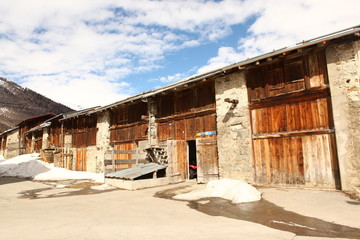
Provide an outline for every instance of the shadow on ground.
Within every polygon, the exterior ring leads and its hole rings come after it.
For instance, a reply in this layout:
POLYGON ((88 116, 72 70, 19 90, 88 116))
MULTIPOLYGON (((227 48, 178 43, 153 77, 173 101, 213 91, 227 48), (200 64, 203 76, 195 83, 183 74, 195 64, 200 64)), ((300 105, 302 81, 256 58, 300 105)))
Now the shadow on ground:
MULTIPOLYGON (((188 206, 191 208, 208 215, 215 216, 221 216, 234 219, 243 220, 264 225, 279 230, 291 232, 299 236, 325 237, 332 238, 343 238, 360 239, 360 229, 325 221, 320 219, 304 216, 284 209, 266 200, 262 199, 259 201, 248 203, 234 204, 227 200, 219 198, 205 198, 194 201, 188 201, 188 206)), ((175 195, 177 191, 185 189, 190 186, 184 186, 170 189, 155 193, 155 197, 170 199, 175 195)))
POLYGON ((41 188, 28 190, 20 192, 21 196, 18 198, 25 199, 29 199, 33 200, 38 199, 52 198, 67 197, 85 195, 92 195, 119 190, 119 189, 95 190, 90 187, 100 185, 99 183, 94 183, 87 181, 69 180, 71 181, 63 181, 41 182, 43 183, 50 186, 50 187, 41 188), (61 188, 56 188, 58 183, 63 184, 61 188))
POLYGON ((3 185, 8 184, 21 182, 25 181, 29 181, 29 179, 24 179, 13 177, 0 177, 0 185, 3 185))

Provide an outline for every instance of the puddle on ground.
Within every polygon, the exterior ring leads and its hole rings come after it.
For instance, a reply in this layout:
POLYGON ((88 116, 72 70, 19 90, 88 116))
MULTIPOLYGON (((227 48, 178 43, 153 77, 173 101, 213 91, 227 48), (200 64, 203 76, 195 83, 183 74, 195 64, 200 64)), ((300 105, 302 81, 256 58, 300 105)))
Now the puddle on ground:
POLYGON ((173 199, 174 196, 178 194, 183 193, 183 190, 185 190, 185 192, 189 192, 189 190, 186 191, 186 189, 191 188, 191 185, 183 185, 185 186, 180 186, 173 188, 167 189, 162 191, 156 192, 154 196, 160 198, 169 199, 173 199))
MULTIPOLYGON (((193 209, 212 216, 221 216, 261 224, 279 230, 291 232, 299 236, 325 237, 332 238, 343 238, 360 239, 360 229, 329 222, 315 218, 301 215, 294 212, 288 211, 264 199, 255 202, 238 204, 231 203, 231 201, 219 198, 205 198, 195 201, 189 201, 188 206, 193 209)), ((155 197, 171 199, 181 187, 177 189, 169 189, 156 193, 155 197)), ((185 186, 181 188, 186 188, 189 186, 185 186)))
POLYGON ((42 188, 29 190, 18 193, 22 195, 17 198, 26 199, 39 199, 50 198, 67 197, 83 195, 92 195, 97 194, 114 191, 120 189, 115 189, 97 190, 90 188, 93 186, 97 186, 102 184, 85 181, 68 180, 70 181, 61 181, 41 182, 47 185, 52 186, 50 187, 42 188), (45 192, 53 190, 55 191, 53 193, 45 192))

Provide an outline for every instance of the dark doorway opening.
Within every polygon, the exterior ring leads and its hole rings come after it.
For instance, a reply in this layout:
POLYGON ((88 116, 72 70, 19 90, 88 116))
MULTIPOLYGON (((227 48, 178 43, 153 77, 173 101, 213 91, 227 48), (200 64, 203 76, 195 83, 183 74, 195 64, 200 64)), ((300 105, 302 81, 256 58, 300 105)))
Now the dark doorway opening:
POLYGON ((190 140, 192 141, 188 141, 188 151, 189 169, 189 179, 192 179, 197 178, 197 168, 196 145, 196 141, 194 140, 190 140))

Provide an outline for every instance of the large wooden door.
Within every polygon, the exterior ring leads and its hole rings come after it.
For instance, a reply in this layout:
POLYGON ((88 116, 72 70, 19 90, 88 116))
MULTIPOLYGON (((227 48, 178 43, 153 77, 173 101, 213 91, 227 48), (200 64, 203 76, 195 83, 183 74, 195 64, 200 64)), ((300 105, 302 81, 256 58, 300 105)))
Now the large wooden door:
POLYGON ((311 187, 336 188, 338 184, 338 171, 334 133, 333 127, 329 117, 329 97, 325 97, 317 99, 279 105, 258 108, 251 110, 252 114, 253 145, 254 153, 255 179, 256 183, 261 184, 273 184, 305 185, 311 187))
POLYGON ((217 145, 216 136, 210 136, 212 137, 198 138, 196 139, 197 159, 197 179, 199 183, 205 183, 211 180, 218 179, 219 175, 218 162, 217 145))
POLYGON ((278 60, 247 70, 248 91, 250 104, 254 168, 255 172, 255 183, 263 185, 298 185, 310 187, 333 188, 339 187, 339 179, 334 131, 331 109, 330 93, 327 82, 325 57, 323 51, 314 51, 284 60, 278 60))

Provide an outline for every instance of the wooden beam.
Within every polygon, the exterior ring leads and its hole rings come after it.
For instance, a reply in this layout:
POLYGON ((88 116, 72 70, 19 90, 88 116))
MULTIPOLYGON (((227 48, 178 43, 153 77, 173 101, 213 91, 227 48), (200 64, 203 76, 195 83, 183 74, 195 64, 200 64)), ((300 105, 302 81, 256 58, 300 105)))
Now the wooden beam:
POLYGON ((107 166, 112 165, 114 169, 115 164, 116 165, 135 164, 138 162, 139 163, 145 163, 149 162, 145 159, 119 159, 115 160, 111 159, 105 159, 104 161, 104 165, 107 166))
POLYGON ((136 154, 136 150, 110 150, 112 151, 107 151, 106 154, 136 154))
POLYGON ((322 87, 324 88, 309 89, 306 91, 299 92, 281 95, 274 97, 262 100, 261 101, 251 102, 249 108, 250 110, 259 108, 268 107, 279 105, 282 105, 292 103, 297 103, 297 102, 313 100, 319 98, 324 98, 330 96, 329 88, 327 87, 322 87))
POLYGON ((284 137, 304 136, 312 135, 325 134, 334 133, 334 130, 332 129, 323 129, 319 130, 306 130, 302 131, 284 132, 273 133, 265 134, 254 134, 253 137, 254 140, 257 139, 279 138, 284 137))
MULTIPOLYGON (((111 158, 112 171, 115 172, 115 156, 114 151, 115 151, 113 148, 112 153, 112 160, 111 158)), ((106 165, 104 160, 104 162, 105 167, 106 165)))
POLYGON ((135 141, 136 149, 136 165, 140 164, 139 163, 139 147, 137 143, 135 141))

